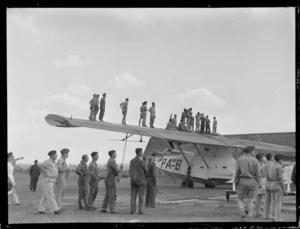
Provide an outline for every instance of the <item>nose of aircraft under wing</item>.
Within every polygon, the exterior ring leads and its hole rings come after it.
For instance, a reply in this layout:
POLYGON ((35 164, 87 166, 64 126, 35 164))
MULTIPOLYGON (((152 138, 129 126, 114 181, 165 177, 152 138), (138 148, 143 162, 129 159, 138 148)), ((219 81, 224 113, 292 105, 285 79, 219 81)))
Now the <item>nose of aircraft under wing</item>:
POLYGON ((46 122, 50 125, 58 127, 79 127, 81 126, 74 121, 70 119, 57 115, 53 114, 50 114, 45 117, 46 122))

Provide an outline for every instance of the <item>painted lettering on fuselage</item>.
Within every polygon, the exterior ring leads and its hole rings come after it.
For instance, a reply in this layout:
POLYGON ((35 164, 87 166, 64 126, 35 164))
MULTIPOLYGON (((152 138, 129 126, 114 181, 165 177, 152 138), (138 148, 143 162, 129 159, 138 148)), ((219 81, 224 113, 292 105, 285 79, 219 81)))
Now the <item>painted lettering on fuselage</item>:
POLYGON ((170 170, 172 169, 179 170, 180 170, 182 161, 181 159, 165 157, 162 157, 157 159, 157 162, 160 162, 160 168, 163 169, 168 170, 166 169, 170 170))

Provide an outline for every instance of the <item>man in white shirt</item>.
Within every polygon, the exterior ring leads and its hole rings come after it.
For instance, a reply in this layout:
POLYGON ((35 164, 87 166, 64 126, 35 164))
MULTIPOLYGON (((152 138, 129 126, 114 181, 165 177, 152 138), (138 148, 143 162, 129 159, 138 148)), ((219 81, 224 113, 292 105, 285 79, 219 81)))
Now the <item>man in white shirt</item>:
POLYGON ((14 160, 14 156, 12 152, 8 153, 8 177, 10 181, 12 184, 12 191, 9 193, 12 197, 12 202, 14 205, 18 205, 20 204, 18 194, 17 195, 16 183, 14 177, 14 168, 13 163, 15 159, 14 160))

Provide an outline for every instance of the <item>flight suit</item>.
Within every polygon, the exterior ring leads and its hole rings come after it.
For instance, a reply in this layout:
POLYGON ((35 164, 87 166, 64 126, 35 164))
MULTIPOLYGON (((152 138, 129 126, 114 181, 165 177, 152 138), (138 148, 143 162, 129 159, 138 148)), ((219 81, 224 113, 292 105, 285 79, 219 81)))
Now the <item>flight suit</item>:
POLYGON ((40 173, 40 169, 38 165, 36 164, 35 164, 31 166, 29 173, 31 178, 30 183, 30 190, 34 191, 34 192, 36 191, 37 183, 39 179, 40 173))
POLYGON ((196 119, 196 132, 200 132, 200 115, 197 114, 195 117, 196 119))
POLYGON ((274 217, 274 201, 271 196, 271 190, 270 188, 271 180, 268 174, 268 170, 273 164, 273 162, 269 160, 263 168, 263 175, 266 179, 265 188, 265 193, 264 210, 264 218, 266 218, 266 219, 270 218, 270 209, 271 211, 271 218, 274 217))
POLYGON ((214 119, 213 124, 213 133, 217 133, 217 121, 218 120, 214 119))
POLYGON ((194 122, 195 120, 193 115, 190 115, 190 129, 189 127, 190 131, 194 131, 194 122))
POLYGON ((154 208, 155 206, 155 199, 157 191, 157 181, 156 170, 156 166, 154 162, 152 163, 147 165, 147 174, 146 193, 146 197, 145 206, 148 207, 154 208))
POLYGON ((244 199, 247 199, 248 211, 248 215, 250 216, 250 220, 252 219, 253 213, 253 201, 257 195, 257 191, 259 179, 260 170, 259 169, 259 162, 249 154, 245 154, 239 158, 237 162, 236 169, 234 184, 235 183, 237 187, 238 204, 241 215, 242 217, 245 214, 244 203, 243 204, 244 199))
POLYGON ((123 117, 122 122, 122 124, 126 124, 126 119, 128 106, 128 102, 124 101, 126 102, 122 102, 121 104, 123 117))
POLYGON ((205 117, 202 116, 200 119, 201 119, 201 133, 204 134, 205 125, 206 121, 205 117))
POLYGON ((95 118, 94 119, 95 107, 95 98, 96 100, 95 96, 90 102, 90 114, 89 118, 90 120, 94 120, 95 118))
POLYGON ((139 214, 143 214, 144 212, 144 203, 145 189, 146 185, 147 173, 146 164, 144 160, 137 156, 138 157, 136 157, 130 161, 130 165, 129 169, 131 180, 131 214, 134 214, 136 211, 136 200, 137 194, 139 197, 139 214))
POLYGON ((142 125, 142 126, 146 126, 147 110, 148 112, 147 106, 145 105, 143 105, 140 110, 141 110, 142 125))
POLYGON ((106 101, 105 97, 102 97, 101 101, 100 102, 100 107, 99 120, 102 121, 104 116, 105 110, 106 101))
POLYGON ((99 184, 98 176, 97 163, 94 161, 92 161, 89 165, 88 169, 89 173, 89 180, 90 190, 88 200, 88 207, 93 207, 93 204, 96 198, 98 191, 98 182, 99 184))
POLYGON ((152 108, 151 106, 149 110, 150 114, 150 127, 153 127, 155 118, 156 118, 156 112, 155 107, 152 106, 152 108))
POLYGON ((17 193, 16 184, 14 177, 14 167, 12 163, 10 162, 8 162, 8 177, 13 185, 11 193, 12 199, 12 203, 15 204, 19 204, 19 198, 17 193))
POLYGON ((62 208, 62 200, 64 195, 64 191, 66 187, 67 180, 68 174, 68 166, 65 159, 62 157, 57 161, 58 175, 55 185, 56 191, 56 201, 58 205, 59 208, 62 208))
POLYGON ((115 160, 116 159, 110 158, 107 163, 107 167, 106 165, 107 171, 105 181, 106 192, 105 195, 103 202, 102 209, 106 210, 108 208, 108 204, 109 206, 110 212, 115 212, 116 210, 116 197, 117 199, 116 192, 116 178, 121 171, 118 167, 115 160))
POLYGON ((89 192, 89 173, 87 165, 84 161, 81 161, 79 165, 76 168, 75 172, 79 175, 78 182, 79 189, 78 194, 78 205, 80 209, 89 207, 88 206, 87 204, 89 192), (84 205, 83 207, 82 200, 84 200, 84 205))
POLYGON ((41 200, 40 201, 38 209, 39 212, 45 212, 45 208, 44 203, 46 199, 51 212, 60 210, 59 209, 59 208, 56 201, 54 192, 54 188, 55 182, 58 176, 58 169, 54 161, 50 159, 49 159, 38 165, 39 166, 44 177, 43 180, 43 195, 41 200))
POLYGON ((206 134, 210 134, 210 121, 207 117, 205 121, 206 121, 206 134))
POLYGON ((97 116, 97 114, 99 110, 99 98, 95 98, 94 103, 94 109, 93 120, 95 120, 97 116))
POLYGON ((273 209, 274 207, 275 221, 281 221, 281 208, 284 192, 285 191, 283 185, 283 170, 282 165, 280 165, 280 164, 276 162, 268 168, 268 175, 270 180, 270 184, 271 198, 274 202, 273 209))

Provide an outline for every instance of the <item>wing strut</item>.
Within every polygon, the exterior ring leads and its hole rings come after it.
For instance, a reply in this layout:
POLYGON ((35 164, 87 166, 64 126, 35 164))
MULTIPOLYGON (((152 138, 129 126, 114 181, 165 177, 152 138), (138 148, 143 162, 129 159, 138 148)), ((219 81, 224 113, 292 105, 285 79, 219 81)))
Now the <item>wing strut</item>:
POLYGON ((194 143, 194 145, 200 155, 202 159, 206 165, 209 170, 209 166, 201 152, 197 145, 197 144, 194 143))
POLYGON ((189 161, 187 159, 185 155, 182 150, 182 149, 178 143, 176 142, 175 142, 177 146, 182 154, 187 163, 189 167, 191 166, 189 161))

